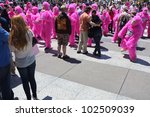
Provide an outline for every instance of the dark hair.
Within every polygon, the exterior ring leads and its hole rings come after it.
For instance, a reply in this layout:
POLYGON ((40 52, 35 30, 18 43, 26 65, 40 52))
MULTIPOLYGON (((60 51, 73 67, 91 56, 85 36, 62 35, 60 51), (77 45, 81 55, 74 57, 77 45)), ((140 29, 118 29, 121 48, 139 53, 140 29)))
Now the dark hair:
POLYGON ((89 6, 87 6, 84 11, 85 12, 87 13, 91 11, 91 7, 89 6))
POLYGON ((92 13, 93 15, 93 13, 96 14, 96 10, 93 10, 92 13))

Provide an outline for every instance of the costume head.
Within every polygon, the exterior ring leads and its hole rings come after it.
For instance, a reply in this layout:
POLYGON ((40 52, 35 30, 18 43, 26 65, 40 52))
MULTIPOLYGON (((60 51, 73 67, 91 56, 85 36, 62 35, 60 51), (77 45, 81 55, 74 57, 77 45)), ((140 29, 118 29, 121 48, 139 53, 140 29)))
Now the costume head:
POLYGON ((49 10, 50 4, 47 2, 43 2, 43 9, 45 10, 49 10))
POLYGON ((141 25, 142 24, 142 20, 140 16, 136 15, 132 20, 131 23, 133 28, 134 27, 138 25, 141 25))
POLYGON ((34 15, 38 13, 38 7, 33 6, 35 7, 32 8, 32 12, 34 15))
POLYGON ((98 8, 98 5, 97 4, 92 4, 92 6, 91 4, 92 10, 96 10, 97 12, 98 8))
POLYGON ((16 6, 15 9, 16 14, 18 14, 22 13, 22 8, 20 6, 16 6))
POLYGON ((75 11, 75 7, 72 3, 70 6, 69 4, 68 13, 74 13, 75 11))
POLYGON ((144 7, 142 12, 143 12, 144 15, 148 14, 148 8, 146 7, 144 7))
POLYGON ((54 8, 53 6, 53 11, 54 15, 58 15, 59 13, 59 9, 56 5, 54 8))

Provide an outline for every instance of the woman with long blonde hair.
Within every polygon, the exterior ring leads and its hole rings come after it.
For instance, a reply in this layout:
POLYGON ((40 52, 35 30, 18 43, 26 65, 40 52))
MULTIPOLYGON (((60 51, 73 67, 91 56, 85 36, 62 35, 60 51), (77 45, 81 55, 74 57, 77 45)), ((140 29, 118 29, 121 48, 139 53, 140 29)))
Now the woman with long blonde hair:
POLYGON ((25 92, 26 96, 28 100, 31 100, 30 86, 31 86, 32 93, 33 97, 33 99, 37 99, 37 88, 35 79, 34 74, 35 76, 35 66, 36 68, 35 56, 33 52, 32 46, 33 34, 31 30, 29 29, 24 20, 20 15, 16 15, 18 16, 14 16, 11 20, 11 25, 12 27, 10 33, 10 46, 12 51, 14 52, 15 56, 15 62, 18 70, 21 77, 22 82, 23 84, 23 88, 25 92), (30 82, 30 85, 29 84, 30 82))

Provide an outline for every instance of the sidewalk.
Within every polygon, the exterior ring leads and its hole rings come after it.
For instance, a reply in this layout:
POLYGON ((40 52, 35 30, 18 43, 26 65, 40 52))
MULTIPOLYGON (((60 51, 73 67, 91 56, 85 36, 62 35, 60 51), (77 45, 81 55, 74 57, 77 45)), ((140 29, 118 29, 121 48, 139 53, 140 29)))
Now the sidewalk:
MULTIPOLYGON (((102 48, 102 57, 98 58, 92 55, 94 48, 88 48, 89 53, 88 55, 78 54, 76 53, 76 49, 68 47, 67 53, 72 58, 67 61, 57 58, 56 54, 57 46, 57 41, 53 38, 52 43, 53 50, 46 54, 44 52, 44 48, 41 48, 41 44, 39 44, 40 52, 37 57, 36 77, 38 90, 38 95, 39 99, 56 100, 60 99, 65 100, 63 99, 79 100, 77 99, 86 100, 110 100, 131 99, 135 99, 139 100, 143 99, 149 100, 150 98, 150 57, 150 53, 149 55, 150 49, 149 45, 150 43, 150 39, 142 40, 142 38, 138 44, 138 48, 137 55, 138 58, 136 63, 131 63, 127 57, 123 58, 123 54, 119 51, 121 50, 117 47, 117 44, 111 43, 110 37, 103 37, 101 41, 105 42, 101 44, 102 48)), ((16 97, 17 95, 20 100, 26 99, 23 90, 21 83, 20 78, 14 77, 16 78, 12 78, 14 84, 16 84, 13 89, 16 97)))

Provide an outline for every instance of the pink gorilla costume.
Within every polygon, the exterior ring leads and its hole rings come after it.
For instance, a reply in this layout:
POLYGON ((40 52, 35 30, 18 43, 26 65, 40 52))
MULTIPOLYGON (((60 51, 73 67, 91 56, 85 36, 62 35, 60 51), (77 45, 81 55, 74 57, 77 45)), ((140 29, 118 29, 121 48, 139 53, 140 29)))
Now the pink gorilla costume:
POLYGON ((75 12, 75 8, 74 4, 70 4, 68 10, 68 15, 71 21, 71 24, 72 30, 71 34, 69 38, 70 46, 74 46, 75 44, 75 38, 76 26, 77 20, 76 19, 77 17, 75 12))
POLYGON ((53 6, 53 27, 52 31, 53 35, 52 38, 56 38, 56 34, 54 22, 55 22, 56 18, 59 14, 59 9, 56 5, 54 8, 53 6))
POLYGON ((41 25, 40 14, 38 12, 38 7, 35 7, 35 5, 32 9, 32 14, 31 18, 32 22, 32 30, 35 36, 35 37, 39 37, 41 32, 41 25))
POLYGON ((42 24, 41 29, 42 27, 41 32, 41 34, 42 40, 43 38, 46 44, 46 48, 44 49, 48 49, 51 48, 51 35, 52 31, 51 33, 52 29, 52 17, 49 11, 50 4, 47 2, 43 2, 43 7, 44 11, 41 12, 41 16, 42 24))
POLYGON ((118 23, 119 15, 121 14, 116 14, 113 20, 114 22, 114 26, 115 24, 114 29, 115 27, 115 32, 113 36, 112 41, 113 42, 115 43, 117 41, 118 37, 119 30, 118 29, 118 23))
POLYGON ((119 33, 118 35, 122 40, 121 46, 123 50, 128 50, 130 59, 131 61, 135 61, 136 59, 136 49, 137 43, 141 36, 142 36, 143 28, 141 24, 142 22, 141 18, 138 16, 136 16, 126 24, 119 33))
POLYGON ((106 36, 109 31, 108 27, 111 21, 110 17, 107 11, 105 10, 103 10, 103 12, 101 16, 101 18, 103 25, 102 23, 103 34, 106 36))
MULTIPOLYGON (((148 37, 150 37, 150 21, 149 19, 148 26, 148 37)), ((150 15, 149 18, 150 20, 150 15)))
POLYGON ((15 9, 16 16, 17 15, 21 15, 19 16, 23 17, 24 21, 27 23, 26 15, 24 14, 22 8, 20 6, 16 6, 15 9))
POLYGON ((144 9, 143 7, 143 11, 139 13, 140 18, 141 16, 142 21, 143 31, 142 36, 144 33, 144 31, 146 27, 148 20, 149 22, 148 10, 146 6, 144 9))
MULTIPOLYGON (((96 15, 98 15, 100 19, 100 12, 98 10, 98 5, 95 3, 91 5, 92 10, 96 10, 96 15)), ((87 45, 90 47, 92 46, 92 40, 93 39, 89 38, 88 39, 87 45)))
POLYGON ((12 7, 10 6, 8 14, 10 19, 15 15, 15 13, 12 7))
POLYGON ((32 4, 29 2, 28 2, 25 8, 26 17, 28 26, 30 26, 31 30, 32 28, 32 18, 31 20, 32 14, 32 4))

